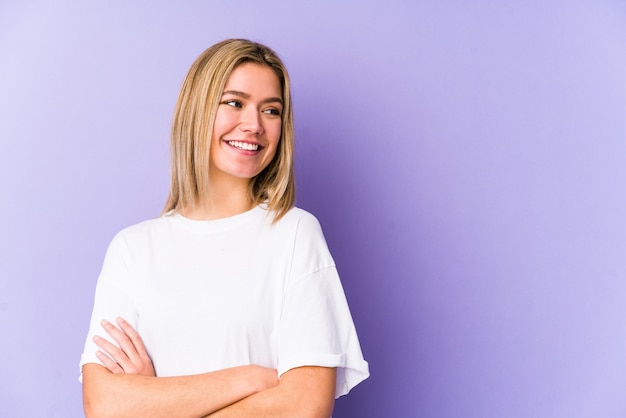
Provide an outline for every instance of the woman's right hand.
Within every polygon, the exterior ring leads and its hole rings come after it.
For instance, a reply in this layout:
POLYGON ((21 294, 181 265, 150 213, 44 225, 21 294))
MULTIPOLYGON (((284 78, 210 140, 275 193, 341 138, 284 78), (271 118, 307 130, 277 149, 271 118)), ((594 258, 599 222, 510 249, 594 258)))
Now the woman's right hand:
POLYGON ((103 350, 96 353, 97 357, 108 370, 116 374, 134 374, 146 376, 156 376, 152 361, 149 356, 141 338, 128 322, 121 318, 117 318, 116 322, 119 328, 104 319, 102 325, 106 332, 116 341, 119 346, 116 346, 104 338, 97 336, 94 337, 94 342, 103 350))

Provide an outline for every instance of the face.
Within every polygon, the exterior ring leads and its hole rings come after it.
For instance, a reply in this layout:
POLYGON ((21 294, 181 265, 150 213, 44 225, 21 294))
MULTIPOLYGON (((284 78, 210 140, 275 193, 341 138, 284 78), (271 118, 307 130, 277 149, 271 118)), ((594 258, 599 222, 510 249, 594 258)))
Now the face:
POLYGON ((210 151, 210 173, 212 180, 229 179, 250 180, 266 168, 275 156, 281 134, 283 105, 280 81, 275 73, 270 67, 254 63, 244 63, 234 69, 225 86, 216 115, 210 151))

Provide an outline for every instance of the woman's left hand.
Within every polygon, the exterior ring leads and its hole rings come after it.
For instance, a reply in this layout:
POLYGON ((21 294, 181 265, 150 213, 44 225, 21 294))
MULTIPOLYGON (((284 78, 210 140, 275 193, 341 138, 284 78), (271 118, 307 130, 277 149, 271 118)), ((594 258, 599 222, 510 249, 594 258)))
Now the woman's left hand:
POLYGON ((104 319, 101 323, 106 332, 117 342, 119 348, 102 337, 94 336, 94 342, 104 351, 98 351, 96 354, 98 358, 109 371, 116 374, 136 374, 146 376, 156 376, 153 365, 141 338, 128 322, 121 318, 117 318, 116 321, 119 328, 104 319))

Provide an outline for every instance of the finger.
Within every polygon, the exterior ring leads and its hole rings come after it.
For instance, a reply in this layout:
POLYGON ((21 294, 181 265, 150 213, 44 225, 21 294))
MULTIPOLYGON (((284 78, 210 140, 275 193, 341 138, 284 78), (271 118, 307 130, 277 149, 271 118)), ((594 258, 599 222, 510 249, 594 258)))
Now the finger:
POLYGON ((96 355, 101 362, 107 369, 113 373, 118 374, 123 374, 124 370, 121 368, 119 364, 114 361, 107 355, 103 352, 102 351, 98 351, 97 350, 96 355))
POLYGON ((132 353, 127 353, 128 356, 134 367, 134 372, 145 375, 154 376, 155 374, 152 360, 148 354, 142 339, 138 332, 126 321, 119 316, 116 320, 117 324, 130 340, 135 349, 132 353))
POLYGON ((94 336, 93 340, 96 344, 105 353, 109 355, 107 357, 114 359, 111 361, 114 361, 122 367, 129 362, 128 358, 125 352, 119 348, 119 347, 105 339, 99 336, 94 336))
POLYGON ((106 350, 120 365, 125 371, 132 365, 132 358, 136 357, 134 346, 126 334, 122 331, 106 320, 102 320, 101 324, 104 329, 118 345, 116 346, 111 344, 107 347, 112 351, 106 350))
POLYGON ((126 334, 130 341, 133 345, 137 353, 142 357, 147 357, 147 351, 140 336, 137 332, 127 321, 120 317, 115 320, 116 321, 121 330, 126 334))
POLYGON ((118 344, 120 349, 121 349, 128 354, 132 353, 136 350, 134 345, 126 333, 111 323, 105 320, 103 320, 101 324, 105 330, 118 344))

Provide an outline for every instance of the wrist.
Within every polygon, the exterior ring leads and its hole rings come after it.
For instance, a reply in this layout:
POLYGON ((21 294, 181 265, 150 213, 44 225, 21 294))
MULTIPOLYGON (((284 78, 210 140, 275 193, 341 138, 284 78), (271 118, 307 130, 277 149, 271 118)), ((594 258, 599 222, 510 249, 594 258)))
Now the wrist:
POLYGON ((250 365, 251 371, 250 376, 250 383, 252 386, 252 390, 256 393, 269 389, 278 385, 278 380, 277 371, 274 369, 264 367, 256 365, 250 365))

